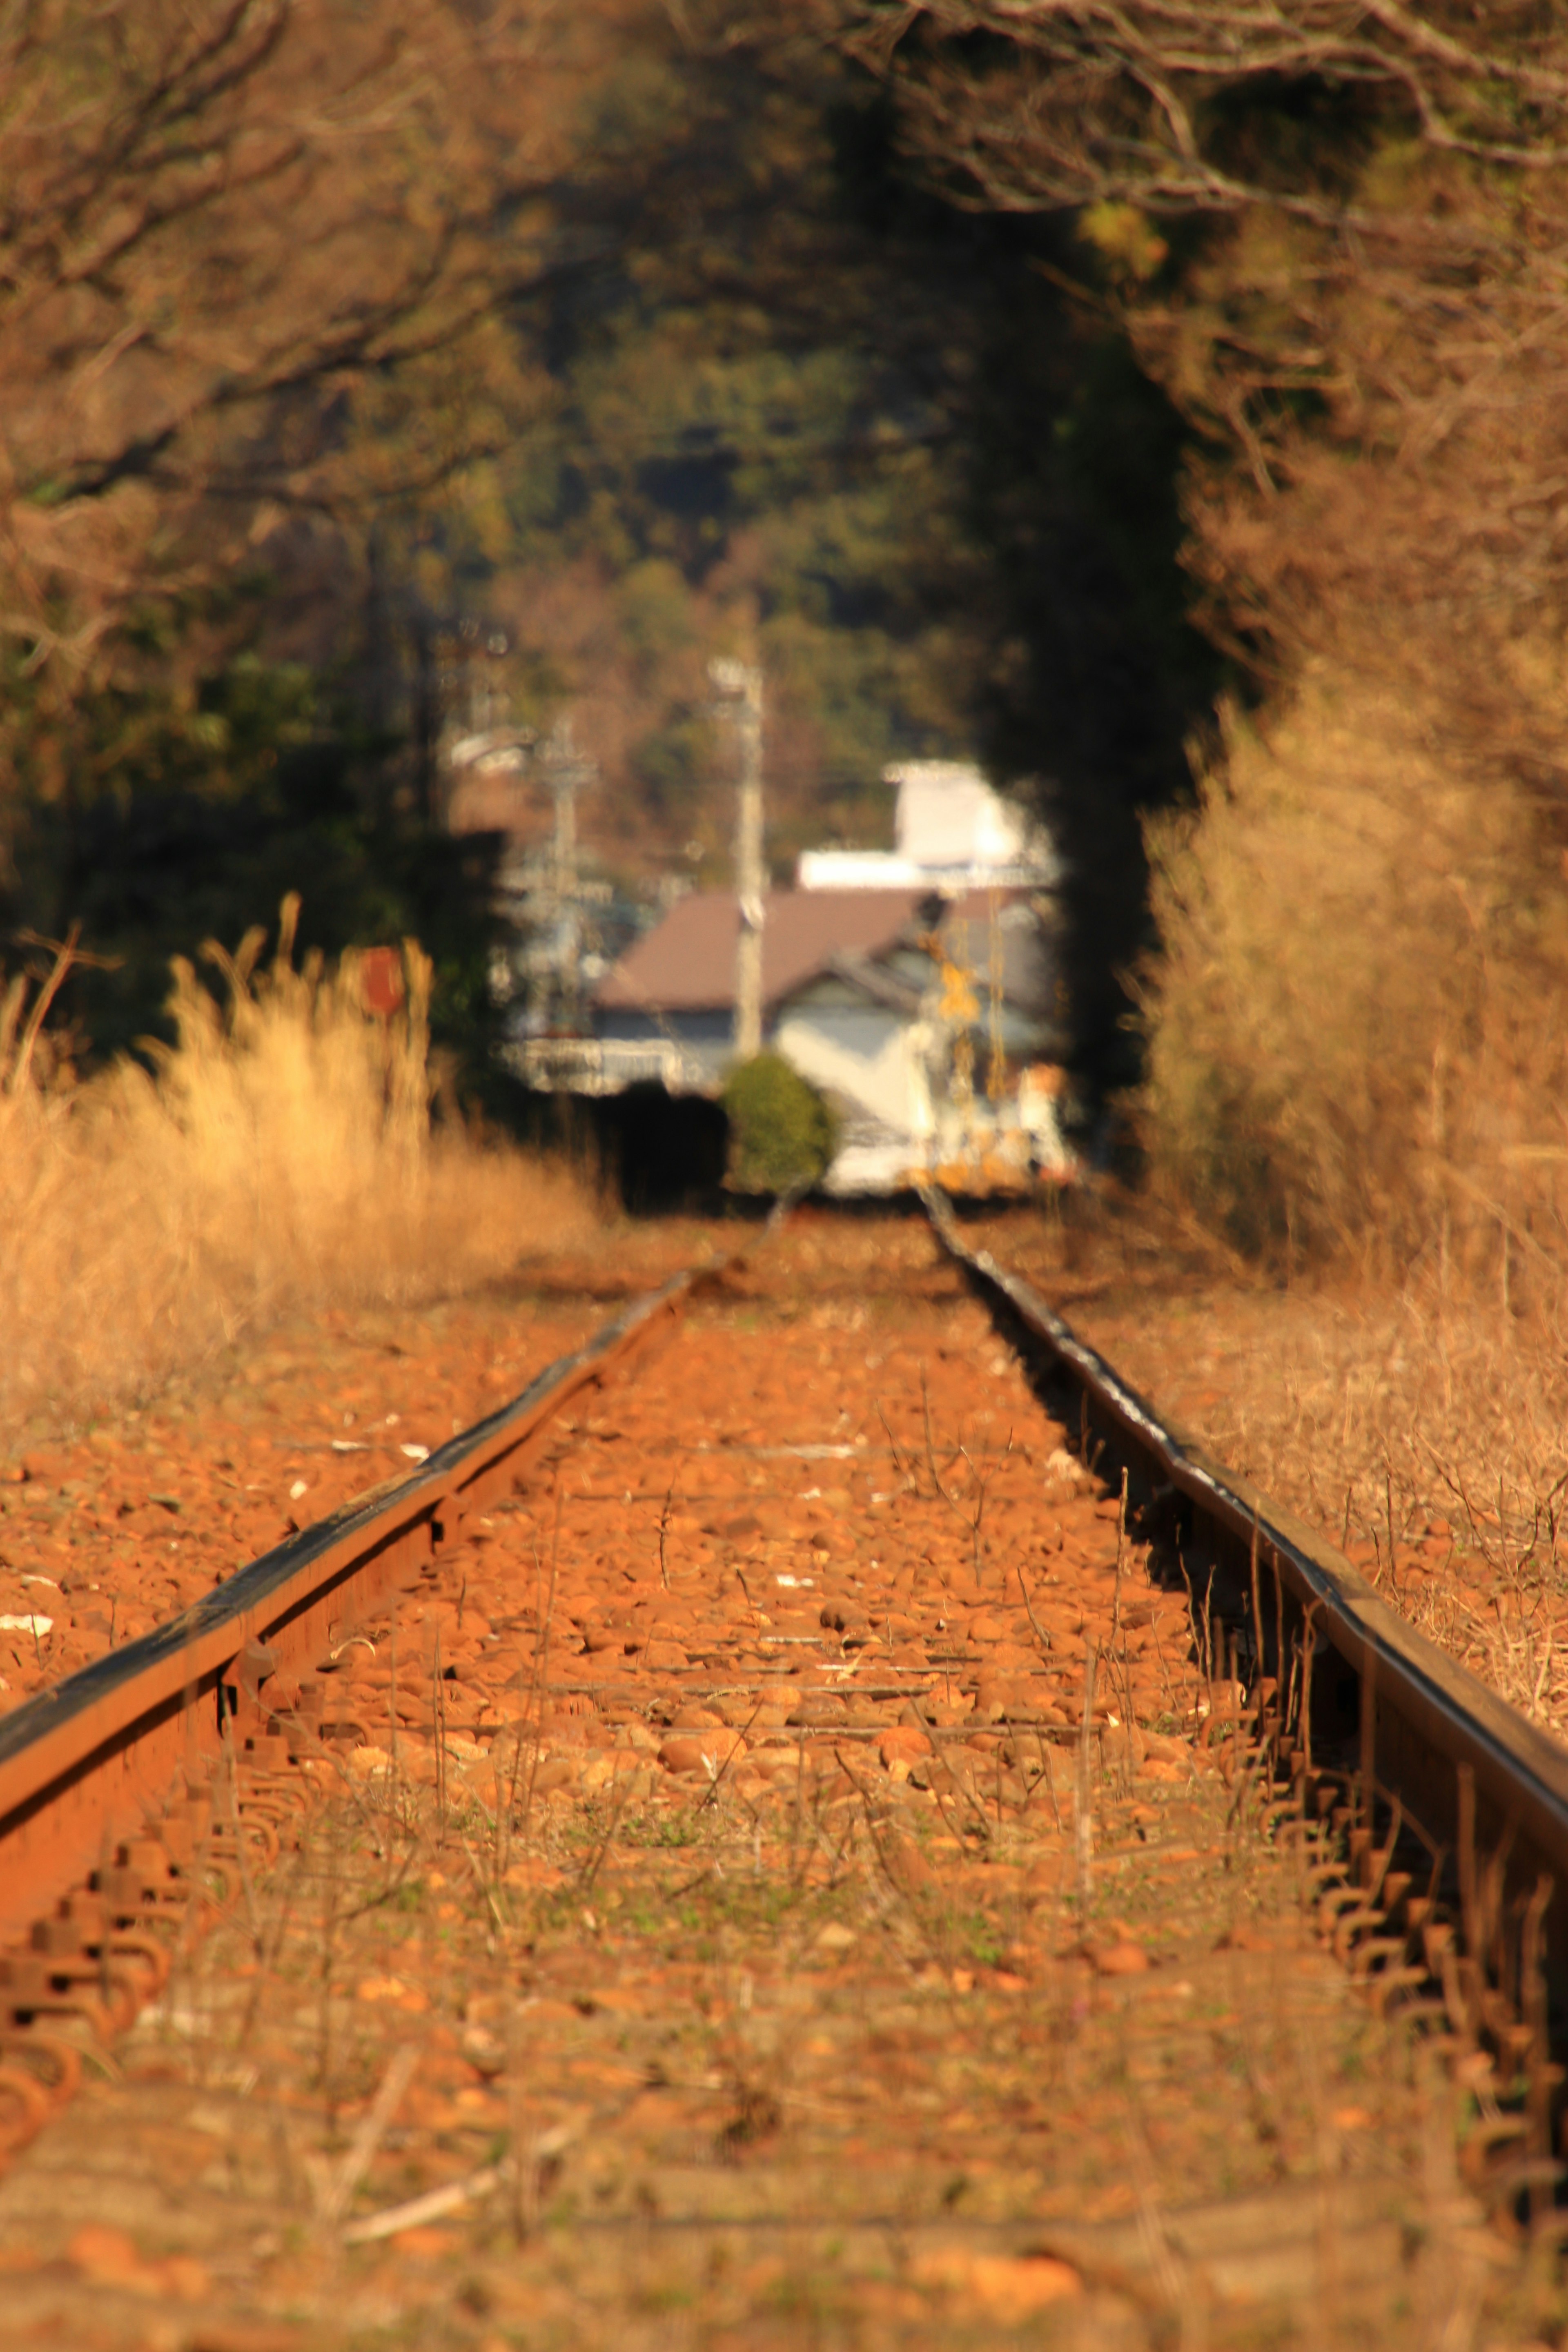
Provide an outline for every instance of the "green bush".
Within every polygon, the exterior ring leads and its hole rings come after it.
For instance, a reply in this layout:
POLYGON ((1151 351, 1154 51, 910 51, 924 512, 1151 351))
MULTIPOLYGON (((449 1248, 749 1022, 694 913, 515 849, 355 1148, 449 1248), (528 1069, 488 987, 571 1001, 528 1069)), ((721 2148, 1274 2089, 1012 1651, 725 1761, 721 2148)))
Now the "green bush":
POLYGON ((730 1123, 729 1181, 738 1191, 780 1192, 819 1181, 838 1146, 837 1122, 826 1101, 781 1055, 765 1050, 731 1071, 720 1098, 730 1123))

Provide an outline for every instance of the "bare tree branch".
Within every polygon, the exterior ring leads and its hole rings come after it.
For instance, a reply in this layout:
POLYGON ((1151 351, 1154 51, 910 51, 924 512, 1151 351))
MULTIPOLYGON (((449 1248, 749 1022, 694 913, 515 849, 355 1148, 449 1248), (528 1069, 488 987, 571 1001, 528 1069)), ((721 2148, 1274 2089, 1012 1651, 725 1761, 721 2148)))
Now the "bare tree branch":
POLYGON ((1314 651, 1405 673, 1426 706, 1449 713, 1458 753, 1474 771, 1535 783, 1560 756, 1562 647, 1568 626, 1568 19, 1557 9, 1480 11, 1433 0, 822 0, 825 33, 892 86, 904 152, 958 205, 1072 216, 1102 318, 1116 321, 1194 433, 1184 486, 1187 565, 1212 638, 1276 682, 1314 651))
POLYGON ((298 475, 306 449, 310 501, 341 509, 368 478, 354 447, 353 388, 374 383, 385 427, 386 388, 402 371, 446 362, 439 416, 408 404, 376 464, 381 488, 427 484, 460 459, 466 438, 452 409, 506 362, 489 327, 496 303, 549 267, 548 194, 573 153, 573 101, 611 21, 636 0, 592 0, 572 12, 549 0, 405 0, 351 10, 329 0, 0 0, 0 573, 1 627, 33 640, 38 661, 85 660, 111 640, 119 615, 162 583, 188 585, 222 551, 199 549, 206 501, 232 512, 298 475))

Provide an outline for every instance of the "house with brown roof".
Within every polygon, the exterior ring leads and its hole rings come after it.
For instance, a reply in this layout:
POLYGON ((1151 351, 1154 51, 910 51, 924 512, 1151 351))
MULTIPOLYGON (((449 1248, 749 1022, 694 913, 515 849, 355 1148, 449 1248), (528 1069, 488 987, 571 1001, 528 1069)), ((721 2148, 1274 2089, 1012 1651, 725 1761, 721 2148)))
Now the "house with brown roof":
MULTIPOLYGON (((1007 1148, 1018 1164, 1064 1172, 1068 1160, 1056 1124, 1055 1089, 1037 1076, 1059 1054, 1049 932, 1029 891, 994 888, 946 898, 921 888, 773 890, 764 900, 763 932, 763 1038, 834 1103, 844 1136, 828 1186, 843 1192, 888 1189, 917 1171, 1007 1148)), ((597 985, 591 1003, 592 1038, 552 1041, 557 1082, 584 1092, 611 1092, 650 1079, 672 1093, 717 1094, 731 1062, 739 903, 732 892, 702 892, 680 899, 659 924, 638 939, 597 985)))
MULTIPOLYGON (((781 1053, 835 1105, 844 1139, 827 1181, 837 1191, 889 1191, 920 1171, 990 1185, 1043 1173, 1064 1177, 1073 1167, 1058 1123, 1061 1082, 1053 905, 1061 869, 1049 836, 965 761, 914 761, 885 772, 898 791, 893 849, 803 852, 796 888, 770 891, 761 906, 763 1042, 781 1053)), ((650 1084, 670 1097, 718 1096, 734 1059, 740 903, 732 890, 684 895, 597 980, 586 1009, 591 1034, 521 1037, 509 1058, 533 1087, 616 1097, 650 1084)))

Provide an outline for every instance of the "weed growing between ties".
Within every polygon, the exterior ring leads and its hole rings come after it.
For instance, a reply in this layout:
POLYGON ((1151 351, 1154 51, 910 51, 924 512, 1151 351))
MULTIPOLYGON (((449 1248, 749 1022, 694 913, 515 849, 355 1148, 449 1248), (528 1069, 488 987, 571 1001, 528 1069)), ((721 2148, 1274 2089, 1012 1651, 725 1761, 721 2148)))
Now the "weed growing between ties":
POLYGON ((225 2140, 225 2228, 244 2256, 250 2311, 291 2314, 305 2344, 388 2342, 389 2314, 421 2345, 695 2346, 795 2340, 806 2321, 856 2345, 1257 2343, 1420 2345, 1521 2342, 1548 2309, 1547 2290, 1498 2253, 1464 2188, 1462 2141, 1485 2121, 1396 2020, 1375 2017, 1304 1927, 1300 1847, 1223 1770, 1136 1791, 1100 1738, 1089 1743, 1093 1867, 1080 1875, 1074 1836, 1080 1757, 1066 1754, 1057 1807, 1010 1805, 984 1830, 935 1795, 875 1778, 843 1740, 805 1740, 794 1786, 684 1791, 627 1751, 614 1788, 482 1802, 454 1756, 446 1790, 378 1777, 331 1797, 215 1937, 192 1946, 124 2054, 130 2074, 159 2072, 199 2089, 197 2130, 225 2140))
POLYGON ((158 1054, 153 1075, 131 1063, 79 1085, 41 1025, 66 964, 29 1003, 26 982, 15 979, 0 1002, 0 1323, 8 1339, 0 1368, 0 1429, 61 1421, 136 1396, 300 1303, 407 1302, 463 1289, 590 1228, 594 1213, 577 1185, 552 1165, 430 1128, 429 963, 412 941, 404 948, 405 1003, 390 1020, 368 1013, 357 957, 330 971, 314 955, 297 971, 290 958, 295 903, 288 903, 273 963, 258 968, 262 934, 253 933, 232 958, 211 950, 227 991, 221 1006, 184 962, 176 965, 172 1006, 179 1041, 158 1054))

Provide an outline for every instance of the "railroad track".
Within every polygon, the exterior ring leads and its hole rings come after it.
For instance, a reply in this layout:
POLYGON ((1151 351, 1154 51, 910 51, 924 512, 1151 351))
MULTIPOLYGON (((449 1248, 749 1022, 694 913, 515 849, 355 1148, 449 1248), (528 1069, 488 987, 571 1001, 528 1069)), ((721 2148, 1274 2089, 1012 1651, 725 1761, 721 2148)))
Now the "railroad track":
POLYGON ((1523 2087, 1503 2190, 1544 2194, 1552 2158, 1551 2019, 1561 2012, 1568 1940, 1554 1888, 1568 1877, 1568 1759, 1403 1622, 1328 1545, 1169 1427, 1025 1285, 966 1244, 944 1202, 925 1203, 941 1242, 1027 1372, 1061 1440, 1024 1459, 999 1425, 956 1446, 942 1426, 981 1378, 962 1362, 935 1402, 926 1387, 841 1438, 776 1442, 765 1424, 669 1476, 646 1456, 624 1494, 614 1453, 571 1485, 562 1447, 599 1443, 581 1412, 668 1339, 702 1283, 737 1280, 734 1261, 668 1283, 420 1465, 249 1565, 193 1608, 0 1717, 0 2117, 13 2147, 31 2137, 79 2074, 81 2029, 107 2040, 163 1988, 174 1943, 239 1899, 325 1788, 396 1796, 400 1774, 443 1809, 476 1802, 499 1824, 568 1783, 625 1804, 677 1787, 700 1803, 729 1783, 799 1798, 805 1757, 820 1757, 837 1792, 862 1805, 891 1883, 909 1872, 909 1842, 876 1817, 878 1776, 938 1807, 962 1848, 1032 1807, 1082 1804, 1091 1759, 1179 1779, 1181 1738, 1138 1728, 1163 1719, 1222 1757, 1227 1787, 1312 1825, 1312 1864, 1335 1948, 1382 2000, 1426 2007, 1453 2045, 1523 2087), (600 1597, 555 1624, 553 1565, 563 1527, 609 1507, 643 1514, 638 1615, 600 1597), (464 1560, 520 1507, 533 1555, 534 1602, 521 1652, 468 1672, 486 1587, 464 1560), (1092 1596, 1021 1560, 1030 1515, 1049 1511, 1092 1596), (816 1483, 781 1516, 735 1483, 737 1466, 776 1464, 816 1483), (868 1485, 855 1577, 845 1571, 836 1464, 868 1485), (921 1584, 954 1545, 971 1586, 962 1605, 921 1615, 921 1584), (889 1504, 913 1529, 942 1529, 915 1558, 868 1554, 889 1504), (731 1596, 721 1621, 675 1591, 667 1555, 681 1552, 691 1594, 710 1584, 731 1596), (616 1748, 578 1766, 573 1718, 616 1726, 616 1748))
POLYGON ((1515 2032, 1522 2008, 1546 1995, 1554 2012, 1568 2011, 1568 1904, 1552 1891, 1568 1885, 1568 1751, 1410 1625, 1322 1535, 1227 1468, 1158 1412, 1023 1281, 967 1244, 944 1200, 930 1193, 925 1203, 942 1241, 1042 1375, 1042 1390, 1078 1428, 1080 1450, 1102 1477, 1126 1475, 1128 1495, 1164 1564, 1194 1596, 1195 1635, 1213 1648, 1227 1647, 1268 1743, 1293 1783, 1312 1780, 1312 1804, 1331 1803, 1369 1908, 1420 1932, 1458 2030, 1478 2037, 1490 1994, 1515 2032))

